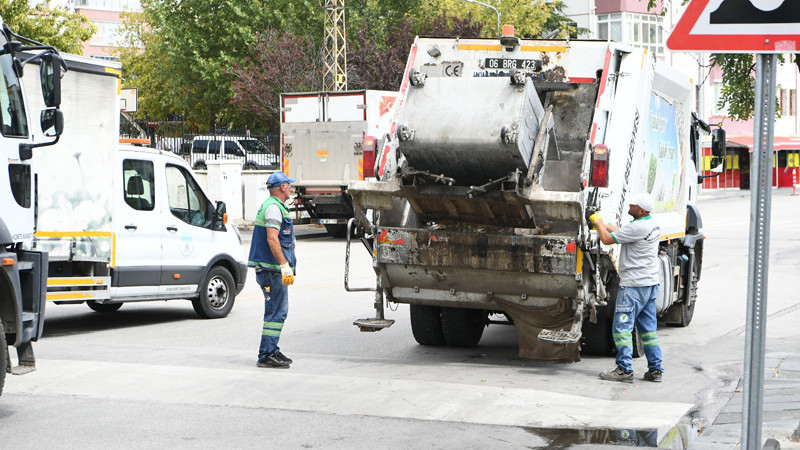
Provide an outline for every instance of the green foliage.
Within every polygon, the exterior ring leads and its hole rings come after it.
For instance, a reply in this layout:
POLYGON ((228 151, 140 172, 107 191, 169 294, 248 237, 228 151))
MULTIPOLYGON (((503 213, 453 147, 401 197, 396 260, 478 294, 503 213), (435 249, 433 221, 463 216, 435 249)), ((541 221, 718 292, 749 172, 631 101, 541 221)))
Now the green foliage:
POLYGON ((93 36, 97 29, 85 16, 78 14, 69 14, 65 8, 59 7, 50 8, 44 4, 39 4, 33 9, 27 0, 0 0, 0 15, 5 23, 17 34, 41 43, 55 47, 61 51, 76 54, 83 54, 83 43, 93 36))
MULTIPOLYGON (((220 2, 216 0, 143 0, 141 13, 126 13, 124 44, 131 48, 117 50, 123 63, 125 88, 138 87, 140 114, 147 113, 152 119, 162 119, 174 114, 184 114, 187 120, 213 127, 254 125, 271 126, 277 117, 277 93, 321 88, 322 52, 324 33, 324 0, 255 0, 247 2, 220 2), (294 49, 294 55, 268 47, 268 42, 294 49), (253 73, 256 66, 261 74, 253 73)), ((348 89, 398 89, 414 35, 497 36, 497 17, 491 9, 461 0, 346 0, 348 89)), ((539 1, 492 0, 502 14, 502 23, 515 24, 517 36, 540 36, 542 32, 560 28, 566 34, 563 0, 548 3, 539 1)))
POLYGON ((125 70, 125 87, 139 87, 143 109, 155 118, 163 118, 172 113, 184 113, 187 120, 206 124, 213 129, 219 126, 245 126, 248 119, 239 109, 231 105, 234 64, 239 63, 252 54, 257 33, 272 28, 297 30, 296 35, 312 34, 312 30, 322 30, 322 12, 316 1, 302 0, 279 2, 264 0, 244 2, 220 2, 216 0, 149 0, 142 3, 143 11, 139 14, 130 14, 124 40, 128 46, 141 45, 138 51, 122 50, 120 54, 125 70))
POLYGON ((281 93, 311 91, 318 88, 322 76, 319 63, 322 54, 307 39, 287 33, 280 33, 274 30, 268 30, 264 33, 257 34, 252 56, 247 56, 242 63, 234 62, 230 72, 235 78, 232 85, 234 96, 231 101, 233 105, 251 113, 255 119, 266 129, 271 129, 278 125, 277 120, 280 110, 279 97, 281 93))

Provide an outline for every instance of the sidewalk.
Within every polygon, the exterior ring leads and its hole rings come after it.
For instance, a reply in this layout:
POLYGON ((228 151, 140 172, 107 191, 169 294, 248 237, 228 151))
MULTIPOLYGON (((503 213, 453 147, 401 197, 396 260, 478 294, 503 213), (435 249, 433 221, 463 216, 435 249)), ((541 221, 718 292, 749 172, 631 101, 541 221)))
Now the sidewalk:
MULTIPOLYGON (((782 449, 800 448, 800 353, 768 353, 765 357, 765 366, 762 420, 762 442, 769 438, 773 438, 779 441, 782 449)), ((740 439, 743 416, 742 412, 743 402, 743 379, 740 378, 737 388, 711 426, 704 428, 702 433, 691 445, 691 449, 723 449, 740 448, 740 439)))

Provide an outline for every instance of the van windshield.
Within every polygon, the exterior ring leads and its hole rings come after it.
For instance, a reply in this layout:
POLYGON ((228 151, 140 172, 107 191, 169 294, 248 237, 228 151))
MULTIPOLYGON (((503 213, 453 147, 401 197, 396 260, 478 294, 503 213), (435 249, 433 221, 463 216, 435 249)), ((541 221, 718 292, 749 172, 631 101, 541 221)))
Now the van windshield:
POLYGON ((269 149, 264 144, 259 141, 255 139, 244 139, 239 141, 248 154, 262 154, 271 153, 269 149))

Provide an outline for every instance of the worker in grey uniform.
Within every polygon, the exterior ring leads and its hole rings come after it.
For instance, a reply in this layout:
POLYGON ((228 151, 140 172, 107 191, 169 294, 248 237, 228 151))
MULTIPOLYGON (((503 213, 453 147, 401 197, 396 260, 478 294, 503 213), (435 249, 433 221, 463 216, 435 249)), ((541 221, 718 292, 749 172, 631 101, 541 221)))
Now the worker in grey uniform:
POLYGON ((650 194, 643 192, 635 195, 630 203, 628 214, 635 219, 620 228, 610 225, 605 225, 599 214, 595 213, 589 219, 596 226, 599 240, 606 245, 620 244, 621 248, 618 259, 619 277, 619 289, 616 301, 612 331, 612 335, 617 349, 616 361, 617 367, 607 372, 600 373, 600 379, 632 383, 634 377, 632 363, 633 343, 632 336, 635 323, 643 341, 645 354, 648 364, 648 370, 644 375, 643 380, 661 383, 663 370, 661 350, 656 333, 657 321, 655 302, 660 284, 658 256, 660 236, 660 228, 650 214, 654 207, 654 201, 650 194))

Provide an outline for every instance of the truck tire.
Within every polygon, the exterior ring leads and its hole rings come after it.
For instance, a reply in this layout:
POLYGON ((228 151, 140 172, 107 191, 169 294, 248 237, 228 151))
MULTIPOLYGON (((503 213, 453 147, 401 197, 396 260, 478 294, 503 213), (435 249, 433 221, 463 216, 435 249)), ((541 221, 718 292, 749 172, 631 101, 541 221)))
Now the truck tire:
POLYGON ((6 374, 6 370, 8 366, 8 358, 9 358, 6 338, 4 329, 1 319, 0 322, 0 396, 3 390, 6 374))
POLYGON ((668 323, 668 325, 676 327, 687 327, 691 323, 693 316, 697 298, 697 287, 699 275, 699 265, 695 264, 690 283, 685 297, 681 303, 672 305, 672 308, 679 309, 679 315, 680 319, 678 322, 668 323))
POLYGON ((584 320, 582 328, 581 351, 586 354, 590 355, 607 357, 613 355, 616 349, 613 341, 611 328, 613 321, 613 317, 609 317, 609 306, 597 306, 597 323, 592 323, 587 319, 584 320))
POLYGON ((195 311, 201 318, 208 319, 222 318, 228 315, 233 307, 235 298, 235 287, 233 278, 227 269, 220 266, 215 266, 208 273, 201 286, 199 297, 191 301, 195 311))
MULTIPOLYGON (((581 351, 589 355, 600 356, 612 356, 616 354, 616 347, 614 343, 612 333, 613 317, 609 317, 607 313, 607 307, 599 306, 597 309, 597 323, 594 324, 585 319, 582 329, 581 351)), ((632 333, 633 347, 632 355, 634 359, 644 356, 644 347, 642 339, 637 327, 635 325, 632 333)))
POLYGON ((488 313, 484 310, 464 308, 441 307, 441 314, 442 330, 445 342, 448 346, 457 347, 473 347, 477 345, 481 338, 484 329, 487 323, 488 313))
POLYGON ((347 233, 347 224, 325 224, 324 226, 327 232, 331 237, 338 238, 345 238, 347 233))
POLYGON ((415 339, 420 345, 441 346, 446 344, 442 329, 441 312, 441 308, 436 306, 420 305, 412 305, 410 307, 410 316, 412 332, 415 339))
POLYGON ((123 303, 110 303, 102 304, 97 302, 93 300, 86 301, 86 303, 89 308, 96 312, 103 313, 109 313, 114 312, 120 309, 123 303))

